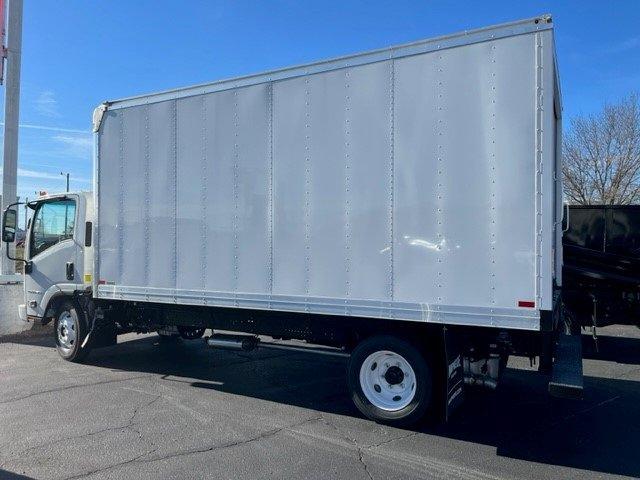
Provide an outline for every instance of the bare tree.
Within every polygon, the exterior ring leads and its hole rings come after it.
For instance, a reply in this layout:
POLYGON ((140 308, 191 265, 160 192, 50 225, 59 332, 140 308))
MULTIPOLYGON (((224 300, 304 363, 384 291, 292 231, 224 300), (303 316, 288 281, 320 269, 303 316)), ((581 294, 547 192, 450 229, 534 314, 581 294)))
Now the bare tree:
POLYGON ((640 203, 640 107, 638 95, 632 94, 615 104, 606 104, 601 112, 595 115, 577 117, 572 120, 571 127, 564 137, 563 146, 563 165, 565 195, 570 203, 585 204, 633 204, 640 203))

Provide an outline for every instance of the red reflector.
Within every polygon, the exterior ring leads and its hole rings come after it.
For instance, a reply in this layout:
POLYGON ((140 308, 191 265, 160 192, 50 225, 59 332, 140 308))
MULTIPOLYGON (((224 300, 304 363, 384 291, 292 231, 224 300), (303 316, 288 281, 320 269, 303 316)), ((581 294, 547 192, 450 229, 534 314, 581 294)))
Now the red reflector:
POLYGON ((535 302, 533 301, 525 301, 522 300, 518 301, 518 307, 534 308, 535 306, 535 302))

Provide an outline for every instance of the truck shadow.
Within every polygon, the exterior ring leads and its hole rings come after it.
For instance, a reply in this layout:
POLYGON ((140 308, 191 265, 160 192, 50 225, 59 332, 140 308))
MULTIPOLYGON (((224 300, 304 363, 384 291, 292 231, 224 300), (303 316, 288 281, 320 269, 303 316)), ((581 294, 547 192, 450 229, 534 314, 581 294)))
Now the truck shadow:
POLYGON ((638 455, 637 440, 640 436, 640 394, 639 383, 627 380, 585 376, 585 398, 581 401, 565 401, 548 397, 546 379, 533 371, 508 369, 498 390, 490 394, 476 391, 467 396, 465 404, 449 424, 437 427, 431 432, 452 438, 495 446, 497 456, 525 460, 543 464, 569 467, 595 472, 629 476, 635 478, 640 477, 640 459, 638 455))
POLYGON ((5 480, 32 480, 32 477, 30 477, 14 473, 0 468, 0 479, 5 480))
MULTIPOLYGON (((585 376, 585 398, 582 402, 562 401, 547 396, 545 378, 534 371, 509 368, 497 392, 470 391, 466 402, 446 425, 424 426, 414 430, 426 436, 436 436, 493 446, 498 456, 595 472, 640 477, 640 464, 637 443, 640 436, 640 389, 637 381, 585 376)), ((122 342, 119 346, 93 351, 87 363, 106 368, 159 374, 164 381, 186 383, 193 387, 225 392, 347 416, 360 416, 349 400, 345 378, 346 360, 316 354, 266 351, 244 352, 213 351, 199 341, 181 342, 175 345, 159 344, 156 336, 122 342)), ((639 363, 640 349, 635 348, 636 356, 632 363, 639 363)), ((627 339, 615 339, 626 343, 627 339)))
POLYGON ((19 333, 0 336, 0 343, 11 343, 34 346, 45 347, 55 347, 53 336, 53 330, 51 324, 44 326, 39 325, 33 329, 19 333))

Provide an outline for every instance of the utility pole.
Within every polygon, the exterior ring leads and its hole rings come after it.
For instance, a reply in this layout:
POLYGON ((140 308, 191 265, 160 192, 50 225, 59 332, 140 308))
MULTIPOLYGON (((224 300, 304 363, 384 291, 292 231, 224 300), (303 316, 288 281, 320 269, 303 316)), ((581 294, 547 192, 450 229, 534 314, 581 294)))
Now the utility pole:
POLYGON ((60 172, 60 175, 65 176, 66 174, 66 192, 69 192, 69 182, 70 174, 68 173, 60 172))
MULTIPOLYGON (((5 96, 4 139, 2 211, 10 204, 15 202, 17 197, 17 170, 19 114, 20 80, 21 58, 22 28, 23 0, 10 0, 8 6, 8 30, 7 47, 4 52, 7 62, 5 96)), ((14 244, 3 244, 0 254, 1 274, 15 274, 15 263, 9 260, 6 255, 5 248, 14 249, 14 244)))

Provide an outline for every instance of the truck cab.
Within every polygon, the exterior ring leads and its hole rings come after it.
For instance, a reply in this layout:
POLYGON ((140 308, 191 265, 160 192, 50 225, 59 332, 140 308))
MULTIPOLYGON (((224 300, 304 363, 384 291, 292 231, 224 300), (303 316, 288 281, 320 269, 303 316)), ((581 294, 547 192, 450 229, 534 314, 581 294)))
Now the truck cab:
POLYGON ((90 192, 79 192, 43 196, 27 204, 28 208, 32 211, 26 234, 24 256, 25 266, 24 285, 25 303, 19 307, 20 317, 30 321, 48 322, 54 313, 58 303, 61 299, 82 291, 90 290, 92 277, 92 261, 93 249, 91 248, 93 197, 90 192))

